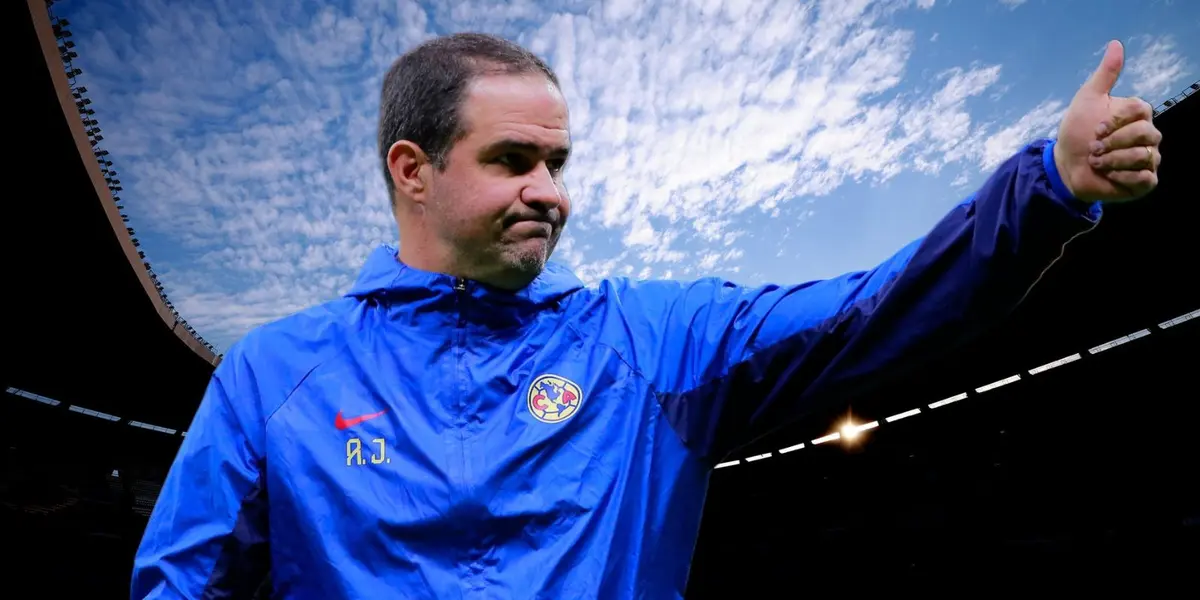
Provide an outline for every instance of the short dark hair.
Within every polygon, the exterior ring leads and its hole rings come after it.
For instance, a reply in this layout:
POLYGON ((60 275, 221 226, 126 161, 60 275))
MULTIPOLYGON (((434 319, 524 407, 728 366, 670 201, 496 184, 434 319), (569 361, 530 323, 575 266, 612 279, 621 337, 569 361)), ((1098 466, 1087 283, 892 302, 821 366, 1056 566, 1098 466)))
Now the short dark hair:
POLYGON ((383 81, 378 129, 378 149, 389 196, 394 204, 394 185, 388 169, 387 156, 390 148, 396 141, 407 140, 419 146, 429 157, 434 167, 440 170, 445 168, 447 156, 454 143, 466 134, 459 110, 466 86, 477 76, 492 74, 541 74, 559 88, 559 81, 552 69, 541 59, 531 52, 512 42, 496 36, 479 33, 457 33, 426 41, 405 53, 392 64, 383 81))

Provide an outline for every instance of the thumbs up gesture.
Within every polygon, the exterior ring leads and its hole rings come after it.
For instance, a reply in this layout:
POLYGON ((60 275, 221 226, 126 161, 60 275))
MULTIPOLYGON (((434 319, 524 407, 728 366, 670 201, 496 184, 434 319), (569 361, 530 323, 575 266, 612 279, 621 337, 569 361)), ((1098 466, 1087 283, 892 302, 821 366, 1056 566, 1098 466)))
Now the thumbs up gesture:
POLYGON ((1077 198, 1087 201, 1119 202, 1138 198, 1153 190, 1158 184, 1157 170, 1161 160, 1159 146, 1162 136, 1152 123, 1153 109, 1147 102, 1137 98, 1115 97, 1110 95, 1123 68, 1124 50, 1120 42, 1112 41, 1108 45, 1100 65, 1073 98, 1060 125, 1054 152, 1055 163, 1065 184, 1077 198))

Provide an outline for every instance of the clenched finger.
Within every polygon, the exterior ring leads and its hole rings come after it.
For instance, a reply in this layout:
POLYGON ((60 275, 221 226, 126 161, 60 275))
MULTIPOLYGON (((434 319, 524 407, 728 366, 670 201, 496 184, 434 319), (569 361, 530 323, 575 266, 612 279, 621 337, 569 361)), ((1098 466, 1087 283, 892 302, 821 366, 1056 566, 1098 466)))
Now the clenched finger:
POLYGON ((1127 125, 1140 120, 1150 120, 1153 115, 1153 107, 1147 102, 1139 98, 1127 97, 1117 97, 1111 99, 1110 109, 1111 113, 1109 118, 1102 124, 1098 133, 1101 138, 1109 135, 1127 125))
POLYGON ((1158 146, 1162 139, 1162 134, 1150 120, 1141 120, 1122 127, 1103 139, 1092 143, 1091 149, 1093 154, 1099 154, 1125 148, 1131 148, 1139 146, 1158 146))
POLYGON ((1106 178, 1136 196, 1140 196, 1150 192, 1157 186, 1158 182, 1157 174, 1148 170, 1141 170, 1139 171, 1113 171, 1105 174, 1106 178))
POLYGON ((1137 171, 1141 170, 1156 171, 1161 161, 1161 154, 1151 146, 1138 146, 1131 148, 1118 149, 1099 156, 1089 156, 1089 164, 1095 169, 1103 171, 1137 171))

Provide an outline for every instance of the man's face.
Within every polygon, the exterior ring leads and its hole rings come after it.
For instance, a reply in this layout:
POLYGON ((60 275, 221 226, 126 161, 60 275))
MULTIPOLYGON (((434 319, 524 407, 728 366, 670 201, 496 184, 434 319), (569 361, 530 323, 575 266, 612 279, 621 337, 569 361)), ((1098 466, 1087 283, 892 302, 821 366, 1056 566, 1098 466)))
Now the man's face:
POLYGON ((426 216, 438 235, 456 254, 456 260, 477 278, 513 290, 528 284, 541 272, 552 253, 571 210, 562 177, 570 147, 567 106, 559 90, 544 77, 529 75, 490 75, 476 78, 468 87, 459 112, 467 135, 455 143, 448 155, 444 171, 432 170, 426 216))

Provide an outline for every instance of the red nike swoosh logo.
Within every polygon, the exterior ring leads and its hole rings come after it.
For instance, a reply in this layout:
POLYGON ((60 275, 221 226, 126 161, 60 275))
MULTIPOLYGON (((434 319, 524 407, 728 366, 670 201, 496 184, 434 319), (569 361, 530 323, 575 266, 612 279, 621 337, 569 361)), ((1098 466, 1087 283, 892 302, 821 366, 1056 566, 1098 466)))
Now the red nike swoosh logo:
POLYGON ((378 417, 386 413, 386 409, 375 413, 354 417, 346 420, 343 416, 342 411, 338 411, 335 418, 335 427, 339 430, 343 430, 361 423, 378 417))

